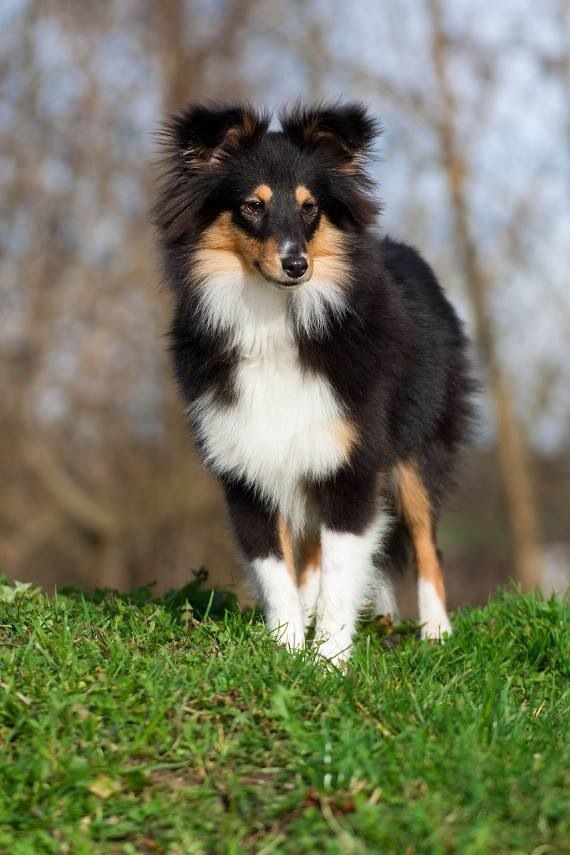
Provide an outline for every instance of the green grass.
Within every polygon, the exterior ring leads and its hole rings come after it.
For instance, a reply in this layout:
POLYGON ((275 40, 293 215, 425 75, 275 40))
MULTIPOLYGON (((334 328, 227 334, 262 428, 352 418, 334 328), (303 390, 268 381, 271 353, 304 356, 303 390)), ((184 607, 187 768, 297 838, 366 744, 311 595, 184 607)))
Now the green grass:
POLYGON ((314 663, 309 652, 293 656, 273 645, 256 613, 224 612, 224 599, 202 597, 196 584, 159 602, 145 589, 127 598, 109 593, 87 598, 75 591, 54 597, 0 586, 0 808, 0 851, 12 855, 35 853, 351 853, 544 853, 569 851, 569 709, 570 615, 568 603, 504 593, 483 609, 466 609, 454 617, 455 636, 443 646, 418 641, 408 625, 397 632, 377 622, 362 629, 347 674, 314 663), (194 612, 184 605, 187 598, 195 604, 194 612))

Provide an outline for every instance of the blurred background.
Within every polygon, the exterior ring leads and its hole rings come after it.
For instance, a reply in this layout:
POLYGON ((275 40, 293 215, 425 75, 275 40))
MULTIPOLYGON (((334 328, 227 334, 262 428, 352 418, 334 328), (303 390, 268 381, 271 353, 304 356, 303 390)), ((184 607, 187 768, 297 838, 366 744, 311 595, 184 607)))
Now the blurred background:
POLYGON ((45 585, 113 586, 124 590, 156 579, 158 591, 186 584, 203 564, 213 584, 239 587, 242 576, 235 560, 219 490, 197 461, 170 375, 167 349, 168 295, 162 290, 148 212, 156 183, 156 127, 167 114, 189 100, 246 98, 273 108, 299 96, 307 100, 341 96, 366 100, 385 126, 374 170, 385 206, 382 229, 417 245, 435 268, 467 324, 474 343, 474 359, 484 387, 479 437, 466 463, 442 532, 451 605, 485 601, 489 592, 512 576, 525 587, 564 588, 570 569, 570 19, 568 0, 502 0, 366 0, 351 6, 338 0, 111 0, 83 3, 66 0, 1 0, 0 11, 0 575, 45 585))

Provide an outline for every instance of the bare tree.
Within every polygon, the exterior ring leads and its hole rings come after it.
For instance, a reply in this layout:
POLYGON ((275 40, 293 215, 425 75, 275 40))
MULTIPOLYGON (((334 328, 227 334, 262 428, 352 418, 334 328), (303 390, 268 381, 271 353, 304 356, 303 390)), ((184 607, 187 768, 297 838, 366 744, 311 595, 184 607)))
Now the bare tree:
POLYGON ((528 454, 522 428, 514 411, 512 400, 496 349, 496 339, 490 314, 488 299, 491 285, 488 274, 484 267, 470 223, 466 188, 469 175, 469 163, 459 150, 456 128, 457 109, 449 77, 447 42, 443 18, 441 0, 428 0, 432 27, 431 42, 431 54, 438 88, 439 110, 435 125, 439 147, 441 167, 445 176, 451 201, 454 237, 462 263, 467 289, 473 309, 477 342, 480 348, 488 375, 489 387, 495 409, 499 460, 513 539, 515 575, 525 590, 532 589, 540 583, 540 570, 538 524, 528 454))
POLYGON ((21 223, 30 247, 25 254, 10 251, 2 260, 2 285, 11 306, 7 318, 15 333, 0 343, 5 358, 0 365, 0 385, 4 407, 0 463, 3 474, 3 501, 0 510, 0 552, 3 570, 18 576, 35 575, 47 584, 53 571, 60 580, 128 588, 157 576, 169 585, 187 581, 191 567, 215 558, 213 571, 227 585, 232 559, 220 493, 197 462, 166 363, 167 300, 160 299, 148 212, 153 185, 148 142, 162 115, 190 98, 213 97, 240 85, 236 74, 229 81, 225 64, 239 48, 245 3, 235 0, 209 39, 201 42, 193 31, 190 4, 181 1, 149 6, 146 13, 114 3, 85 12, 54 0, 48 4, 29 3, 15 33, 21 50, 0 52, 0 72, 9 90, 13 76, 20 75, 26 88, 14 87, 14 117, 5 133, 6 151, 16 167, 0 202, 3 224, 21 223), (65 108, 65 122, 51 106, 36 49, 43 39, 59 39, 68 79, 78 92, 65 108), (153 126, 138 130, 130 106, 108 92, 114 85, 129 101, 161 96, 165 109, 155 110, 153 126), (99 54, 118 37, 130 47, 131 81, 122 81, 111 61, 106 68, 99 54), (124 187, 136 199, 123 210, 116 188, 124 187), (45 188, 45 175, 61 176, 61 189, 45 188), (94 251, 99 233, 110 248, 94 251), (49 416, 50 400, 57 401, 58 413, 49 416))

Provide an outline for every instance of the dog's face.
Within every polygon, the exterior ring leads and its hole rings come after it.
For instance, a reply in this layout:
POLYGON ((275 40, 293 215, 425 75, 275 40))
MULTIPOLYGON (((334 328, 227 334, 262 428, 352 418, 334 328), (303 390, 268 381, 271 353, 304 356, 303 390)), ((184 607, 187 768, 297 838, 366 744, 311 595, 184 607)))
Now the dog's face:
MULTIPOLYGON (((264 182, 236 193, 232 209, 226 215, 222 214, 213 230, 217 234, 225 231, 235 251, 239 253, 245 264, 260 272, 266 280, 283 289, 297 287, 311 278, 314 266, 315 244, 315 235, 322 232, 322 220, 316 195, 304 184, 295 184, 294 175, 287 181, 272 180, 269 176, 264 182)), ((335 251, 335 247, 331 245, 329 251, 335 251)))
POLYGON ((192 106, 175 117, 167 129, 176 183, 170 184, 159 205, 158 221, 168 240, 190 235, 192 259, 199 278, 206 279, 235 272, 236 267, 259 274, 275 287, 284 290, 298 289, 313 277, 341 284, 350 278, 349 246, 351 237, 373 222, 378 208, 368 195, 370 184, 363 167, 378 127, 360 104, 307 109, 298 107, 281 115, 282 132, 268 132, 269 118, 248 106, 230 107, 192 106))

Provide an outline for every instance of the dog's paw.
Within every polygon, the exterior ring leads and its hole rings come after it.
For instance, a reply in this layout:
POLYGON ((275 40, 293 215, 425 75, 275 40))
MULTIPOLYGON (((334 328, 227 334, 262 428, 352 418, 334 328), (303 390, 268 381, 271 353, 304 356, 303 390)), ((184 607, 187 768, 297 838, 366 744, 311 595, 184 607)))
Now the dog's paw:
POLYGON ((440 615, 439 617, 426 621, 421 628, 421 639, 431 640, 444 641, 446 637, 452 636, 452 627, 447 615, 440 615))
POLYGON ((315 649, 318 657, 328 662, 336 667, 344 667, 350 658, 352 650, 352 641, 351 636, 341 633, 323 638, 315 637, 315 649))
POLYGON ((285 621, 274 620, 276 621, 268 621, 268 627, 272 635, 280 646, 284 646, 291 651, 299 650, 303 648, 305 644, 305 633, 304 622, 300 619, 285 621))

